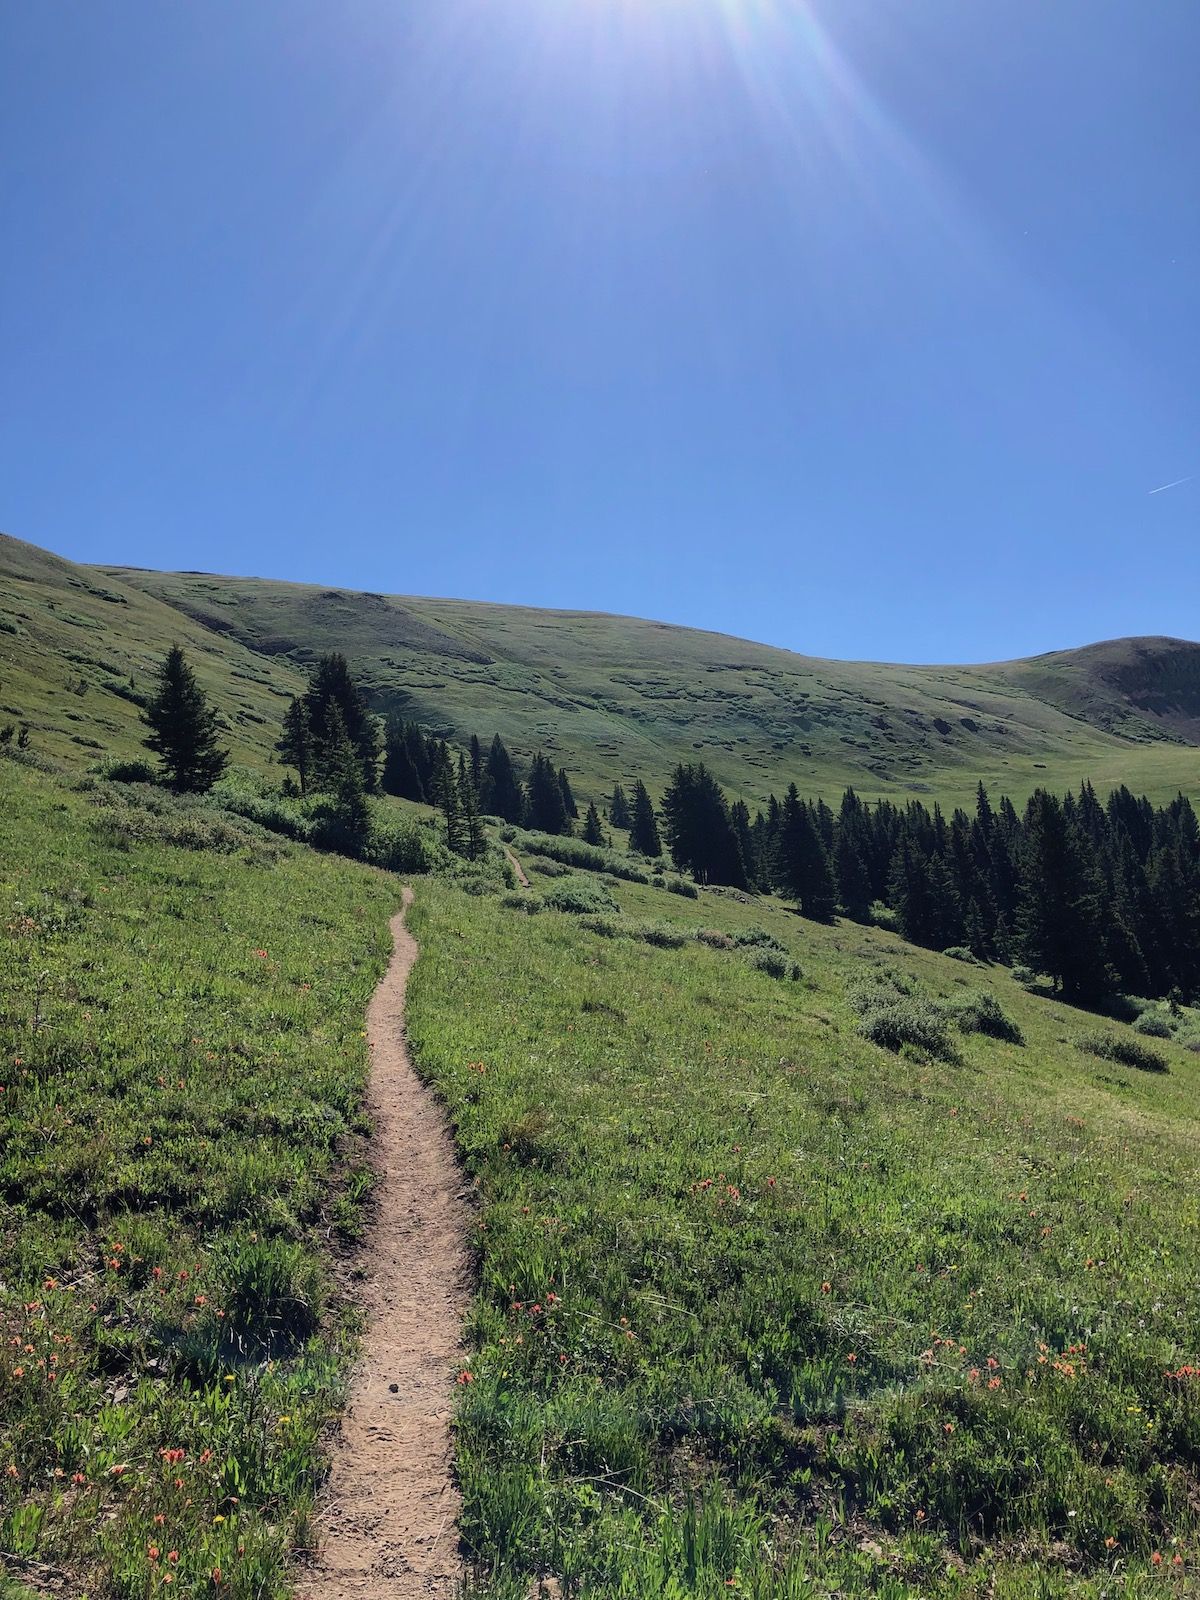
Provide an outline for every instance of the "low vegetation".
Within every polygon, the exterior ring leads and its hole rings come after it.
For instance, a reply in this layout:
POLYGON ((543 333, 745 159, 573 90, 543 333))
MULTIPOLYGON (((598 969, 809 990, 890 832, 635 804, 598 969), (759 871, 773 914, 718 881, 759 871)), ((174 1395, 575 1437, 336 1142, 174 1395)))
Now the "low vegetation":
POLYGON ((0 759, 5 808, 0 819, 0 1028, 5 1042, 0 1084, 0 1541, 14 1576, 66 1572, 75 1592, 139 1600, 173 1577, 181 1594, 286 1595, 289 1545, 306 1542, 321 1460, 319 1437, 340 1392, 351 1332, 325 1240, 356 1232, 362 1182, 363 1009, 387 955, 386 920, 398 901, 393 879, 305 849, 200 802, 95 782, 82 791, 0 759))
POLYGON ((1125 1078, 1060 1044, 1063 1007, 1008 984, 1002 1003, 982 973, 964 994, 961 965, 869 929, 813 928, 762 902, 679 902, 666 949, 621 936, 667 903, 651 886, 621 883, 617 915, 517 917, 496 898, 472 902, 434 881, 419 893, 414 921, 425 952, 414 976, 409 1022, 420 1065, 450 1106, 465 1162, 480 1181, 479 1278, 457 1435, 467 1543, 492 1596, 524 1600, 538 1574, 553 1573, 568 1595, 888 1595, 892 1600, 1136 1596, 1196 1559, 1200 1399, 1192 1314, 1197 1065, 1125 1078), (802 959, 803 981, 769 984, 726 947, 739 936, 802 959), (858 1031, 880 1016, 883 1047, 858 1031))

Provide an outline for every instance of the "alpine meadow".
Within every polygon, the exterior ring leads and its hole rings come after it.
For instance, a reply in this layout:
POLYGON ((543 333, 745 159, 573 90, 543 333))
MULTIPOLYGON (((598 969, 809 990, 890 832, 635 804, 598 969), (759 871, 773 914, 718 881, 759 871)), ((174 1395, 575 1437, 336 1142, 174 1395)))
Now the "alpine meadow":
MULTIPOLYGON (((470 1281, 445 1283, 453 1349, 432 1366, 434 1435, 454 1421, 438 1514, 398 1561, 419 1592, 497 1596, 884 1596, 891 1600, 1077 1600, 1192 1592, 1200 1547, 1200 1179, 1200 837, 1195 814, 1200 646, 1142 639, 988 669, 851 667, 658 625, 75 565, 8 538, 0 546, 0 768, 3 847, 0 1538, 7 1594, 282 1596, 361 1593, 325 1549, 334 1532, 367 1549, 413 1463, 382 1451, 372 1520, 339 1506, 338 1427, 377 1329, 362 1299, 377 1253, 415 1224, 390 1202, 366 1013, 407 883, 417 949, 404 1026, 415 1070, 444 1117, 455 1141, 445 1190, 470 1281)), ((420 1384, 400 1359, 380 1413, 420 1384)), ((437 1284, 442 1235, 413 1235, 437 1284)))
POLYGON ((0 1600, 1200 1600, 1200 265, 1199 0, 245 0, 217 5, 45 0, 3 7, 0 104, 0 1600))

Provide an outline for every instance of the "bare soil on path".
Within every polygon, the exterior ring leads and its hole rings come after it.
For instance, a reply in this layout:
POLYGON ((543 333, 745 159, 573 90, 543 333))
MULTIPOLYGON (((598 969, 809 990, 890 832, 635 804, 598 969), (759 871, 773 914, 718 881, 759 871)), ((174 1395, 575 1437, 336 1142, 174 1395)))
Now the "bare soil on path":
POLYGON ((411 1600, 458 1595, 462 1574, 457 1529, 460 1501, 451 1474, 451 1426, 455 1373, 462 1366, 461 1311, 469 1293, 469 1194, 441 1108, 411 1066, 404 1035, 404 992, 418 949, 404 922, 412 891, 404 889, 404 910, 390 923, 395 946, 387 973, 373 996, 366 1020, 372 1057, 368 1101, 375 1128, 374 1163, 379 1174, 373 1217, 359 1259, 365 1275, 359 1295, 365 1319, 362 1352, 332 1456, 331 1475, 316 1518, 320 1549, 297 1579, 297 1600, 411 1600))
POLYGON ((507 845, 503 845, 504 852, 512 868, 521 888, 528 890, 532 887, 531 882, 514 852, 507 845))

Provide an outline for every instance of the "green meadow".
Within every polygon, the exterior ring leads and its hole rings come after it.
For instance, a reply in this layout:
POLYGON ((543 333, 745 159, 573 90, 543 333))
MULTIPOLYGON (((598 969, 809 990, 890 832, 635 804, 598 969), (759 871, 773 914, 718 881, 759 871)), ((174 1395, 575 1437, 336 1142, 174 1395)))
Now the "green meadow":
POLYGON ((155 814, 117 785, 66 782, 0 759, 0 1512, 0 1546, 9 1583, 68 1574, 71 1595, 148 1597, 173 1580, 177 1594, 286 1595, 290 1546, 303 1543, 320 1471, 319 1437, 339 1394, 354 1324, 335 1264, 358 1232, 371 1177, 365 1161, 363 1010, 388 955, 387 919, 398 902, 395 879, 282 842, 253 825, 195 805, 164 802, 155 814))
MULTIPOLYGON (((423 886, 413 920, 423 951, 412 989, 409 1026, 421 1066, 451 1108, 464 1160, 480 1184, 479 1287, 457 1431, 465 1541, 491 1596, 524 1597, 540 1574, 553 1574, 570 1595, 996 1597, 1138 1595, 1169 1575, 1189 1586, 1199 1530, 1200 1380, 1196 1376, 1198 1189, 1195 1166, 1200 1058, 1168 1044, 1166 1073, 1116 1068, 1077 1047, 1094 1021, 1021 989, 1009 975, 914 951, 878 930, 807 925, 779 907, 706 892, 694 901, 612 879, 600 887, 622 910, 580 917, 423 886), (965 996, 993 995, 1023 1044, 953 1029, 941 1057, 879 1049, 857 1033, 856 995, 898 982, 923 1004, 961 1013, 965 996)), ((564 882, 528 860, 536 896, 564 882)))

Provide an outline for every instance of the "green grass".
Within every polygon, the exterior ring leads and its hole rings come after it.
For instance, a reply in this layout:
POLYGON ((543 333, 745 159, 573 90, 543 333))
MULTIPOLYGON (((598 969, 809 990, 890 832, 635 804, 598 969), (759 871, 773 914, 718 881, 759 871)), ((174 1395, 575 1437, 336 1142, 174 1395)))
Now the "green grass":
POLYGON ((325 649, 342 649, 361 673, 376 707, 391 706, 460 740, 497 731, 521 760, 543 748, 577 777, 577 799, 605 801, 615 781, 641 775, 657 793, 675 764, 702 756, 733 796, 757 805, 795 779, 803 792, 835 799, 848 784, 867 797, 924 794, 948 804, 971 804, 978 779, 1021 802, 1039 782, 1063 790, 1090 778, 1102 793, 1124 782, 1162 802, 1182 790, 1199 795, 1200 646, 1165 640, 1124 641, 994 666, 915 666, 821 660, 730 637, 632 618, 410 597, 363 595, 275 581, 107 569, 99 580, 143 590, 279 662, 283 653, 302 663, 325 649))
POLYGON ((33 1561, 67 1573, 73 1594, 128 1600, 159 1593, 166 1572, 185 1596, 214 1592, 213 1569, 222 1570, 221 1593, 261 1600, 286 1594, 289 1547, 309 1538, 307 1520, 320 1474, 319 1438, 342 1385, 351 1332, 327 1241, 356 1234, 363 1184, 364 1007, 388 953, 387 919, 399 900, 396 879, 286 844, 248 823, 182 806, 147 835, 116 825, 104 786, 83 792, 0 759, 0 1037, 0 1545, 15 1581, 33 1561))
POLYGON ((1200 1381, 1163 1375, 1197 1363, 1195 1273, 1200 1217, 1195 1161, 1200 1059, 1164 1042, 1168 1074, 1130 1072, 1074 1048, 1091 1020, 1023 989, 1005 973, 912 950, 882 931, 808 925, 774 905, 709 892, 693 903, 635 883, 609 886, 625 912, 594 920, 466 897, 432 882, 420 886, 413 921, 423 952, 413 979, 409 1027, 421 1067, 449 1104, 467 1167, 480 1178, 479 1286, 457 1432, 465 1537, 490 1596, 524 1597, 535 1574, 553 1573, 573 1595, 954 1597, 1109 1596, 1157 1592, 1153 1553, 1197 1561, 1200 1381), (854 993, 867 977, 955 1016, 1004 1013, 1025 1044, 954 1026, 950 1062, 909 1046, 894 1054, 859 1037, 854 993), (750 956, 776 944, 804 971, 798 981, 755 970, 750 956), (635 930, 655 918, 687 935, 668 950, 647 945, 635 930))

